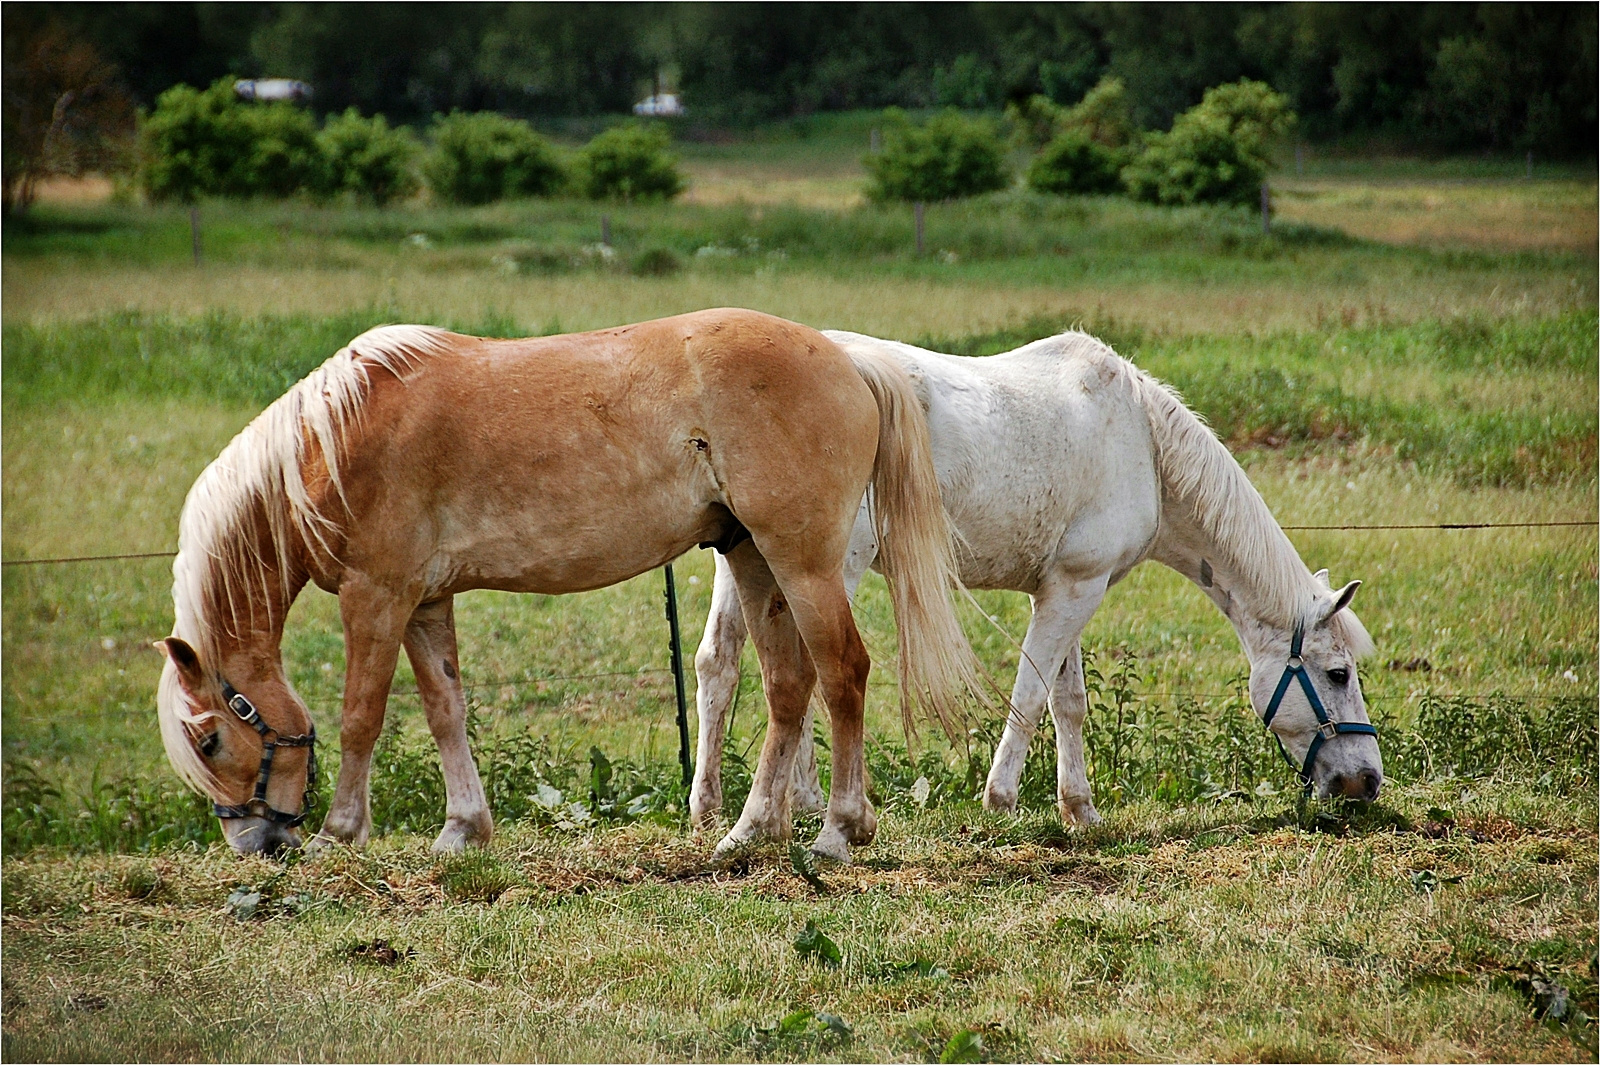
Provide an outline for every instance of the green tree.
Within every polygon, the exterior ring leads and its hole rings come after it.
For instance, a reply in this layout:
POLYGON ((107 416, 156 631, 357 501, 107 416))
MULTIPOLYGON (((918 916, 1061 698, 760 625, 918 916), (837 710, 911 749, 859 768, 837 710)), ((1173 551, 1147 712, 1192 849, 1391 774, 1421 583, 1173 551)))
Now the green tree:
POLYGON ((465 113, 457 111, 436 119, 431 129, 433 148, 423 163, 424 179, 435 197, 445 202, 461 204, 482 204, 505 198, 552 195, 564 187, 567 179, 566 170, 552 145, 525 122, 491 112, 465 113))
POLYGON ((921 126, 911 124, 900 110, 892 109, 886 113, 883 151, 866 156, 863 161, 871 177, 867 196, 876 201, 937 201, 964 197, 1005 188, 1011 182, 1001 139, 989 121, 969 118, 951 109, 935 115, 921 126))
POLYGON ((1148 134, 1143 152, 1123 172, 1123 180, 1134 198, 1165 204, 1224 203, 1247 204, 1254 203, 1270 166, 1271 142, 1286 133, 1296 119, 1285 97, 1265 84, 1243 80, 1208 90, 1200 104, 1180 115, 1169 132, 1148 134))
POLYGON ((117 82, 117 72, 90 42, 72 37, 52 22, 38 26, 25 19, 15 27, 8 12, 4 48, 3 135, 0 139, 0 159, 3 163, 3 204, 5 213, 30 206, 39 180, 56 174, 77 175, 87 171, 117 169, 126 163, 134 129, 134 110, 117 82))
POLYGON ((342 114, 328 119, 318 139, 327 164, 329 191, 348 193, 381 206, 411 195, 420 185, 414 169, 420 146, 409 130, 391 128, 382 114, 365 119, 352 106, 342 114))
POLYGON ((671 138, 663 128, 628 125, 607 130, 594 137, 579 153, 574 170, 577 185, 584 195, 592 199, 671 199, 684 189, 685 182, 674 158, 667 150, 671 138))
POLYGON ((257 196, 284 198, 303 191, 319 192, 326 186, 326 170, 313 117, 289 103, 247 104, 238 100, 233 88, 234 78, 221 78, 203 92, 179 85, 162 94, 153 113, 146 118, 142 131, 145 187, 152 200, 177 199, 189 203, 206 194, 242 198, 257 196))
POLYGON ((143 183, 151 200, 176 199, 190 204, 204 195, 218 195, 237 186, 233 171, 252 155, 252 130, 244 120, 230 79, 220 79, 204 92, 182 84, 162 93, 154 110, 142 123, 143 183))

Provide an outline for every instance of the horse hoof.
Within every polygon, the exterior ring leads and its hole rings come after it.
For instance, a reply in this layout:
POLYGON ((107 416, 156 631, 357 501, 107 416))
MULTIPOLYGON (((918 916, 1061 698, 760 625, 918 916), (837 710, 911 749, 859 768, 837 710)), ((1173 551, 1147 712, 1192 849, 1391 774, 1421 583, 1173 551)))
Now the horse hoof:
POLYGON ((729 865, 748 854, 756 846, 752 839, 736 838, 730 833, 723 838, 714 849, 710 859, 710 864, 714 867, 723 867, 729 865))
POLYGON ((1090 826, 1101 823, 1102 819, 1091 799, 1084 799, 1061 800, 1058 804, 1058 811, 1063 824, 1070 825, 1090 826))
POLYGON ((843 834, 833 827, 825 827, 809 848, 812 855, 817 858, 843 865, 851 864, 850 847, 843 834))
POLYGON ((330 835, 319 832, 307 839, 302 849, 305 856, 309 858, 332 852, 342 846, 346 846, 345 842, 330 835))
POLYGON ((430 848, 431 852, 439 854, 452 854, 461 853, 471 847, 482 847, 487 845, 491 833, 483 831, 483 826, 469 821, 452 819, 448 821, 430 848))
POLYGON ((1015 792, 1008 793, 992 787, 986 787, 983 796, 983 804, 985 809, 991 812, 1012 814, 1016 812, 1018 797, 1015 792))

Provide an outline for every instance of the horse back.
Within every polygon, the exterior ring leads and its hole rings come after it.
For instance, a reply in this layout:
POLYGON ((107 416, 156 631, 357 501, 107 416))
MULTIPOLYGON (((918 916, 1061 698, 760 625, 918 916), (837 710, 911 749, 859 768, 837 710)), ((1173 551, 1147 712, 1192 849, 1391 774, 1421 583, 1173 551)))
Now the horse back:
POLYGON ((589 333, 513 340, 450 336, 445 350, 402 374, 377 373, 339 461, 343 500, 334 500, 332 478, 313 476, 330 505, 347 510, 344 564, 408 571, 431 568, 440 591, 479 586, 558 592, 603 586, 636 574, 725 534, 731 517, 752 531, 838 510, 846 527, 870 472, 878 419, 871 395, 844 353, 814 330, 752 311, 707 311, 589 333))

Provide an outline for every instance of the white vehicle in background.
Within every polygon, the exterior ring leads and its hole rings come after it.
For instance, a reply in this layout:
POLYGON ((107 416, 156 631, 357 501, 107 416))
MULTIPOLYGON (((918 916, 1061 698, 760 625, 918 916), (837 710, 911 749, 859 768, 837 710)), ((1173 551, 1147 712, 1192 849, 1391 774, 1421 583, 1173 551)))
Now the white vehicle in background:
POLYGON ((312 92, 311 86, 303 81, 281 78, 245 79, 236 81, 234 91, 239 98, 248 101, 273 102, 285 101, 298 103, 310 99, 312 92))
POLYGON ((656 93, 633 106, 633 114, 641 116, 672 117, 685 115, 685 109, 676 93, 656 93))

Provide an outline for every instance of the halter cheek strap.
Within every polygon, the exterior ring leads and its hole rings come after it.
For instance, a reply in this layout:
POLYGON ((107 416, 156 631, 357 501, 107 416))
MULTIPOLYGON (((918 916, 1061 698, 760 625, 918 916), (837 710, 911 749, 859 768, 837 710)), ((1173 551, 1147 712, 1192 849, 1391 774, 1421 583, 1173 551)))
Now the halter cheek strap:
POLYGON ((293 827, 304 821, 314 798, 317 778, 316 737, 314 723, 307 735, 282 736, 263 721, 254 705, 225 679, 219 677, 227 706, 240 720, 254 729, 262 737, 263 749, 253 796, 246 803, 237 805, 214 804, 214 814, 220 819, 260 817, 277 824, 293 827), (309 748, 306 786, 300 812, 293 814, 271 808, 266 798, 276 747, 309 748))
POLYGON ((1338 735, 1355 734, 1378 736, 1374 725, 1357 722, 1338 722, 1330 719, 1306 670, 1301 656, 1303 641, 1303 622, 1297 622, 1292 635, 1289 659, 1263 718, 1263 725, 1269 728, 1293 679, 1297 679, 1318 722, 1316 732, 1311 741, 1303 765, 1297 766, 1284 747, 1281 737, 1274 733, 1284 760, 1299 776, 1308 794, 1312 787, 1312 775, 1317 755, 1325 742, 1338 735))

